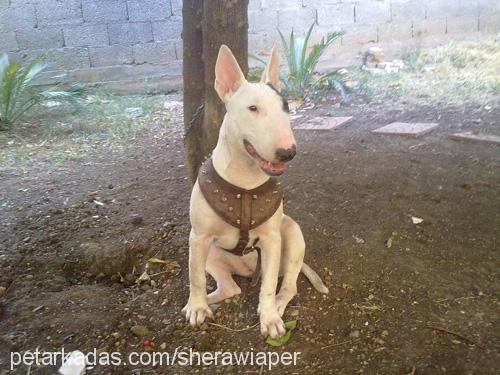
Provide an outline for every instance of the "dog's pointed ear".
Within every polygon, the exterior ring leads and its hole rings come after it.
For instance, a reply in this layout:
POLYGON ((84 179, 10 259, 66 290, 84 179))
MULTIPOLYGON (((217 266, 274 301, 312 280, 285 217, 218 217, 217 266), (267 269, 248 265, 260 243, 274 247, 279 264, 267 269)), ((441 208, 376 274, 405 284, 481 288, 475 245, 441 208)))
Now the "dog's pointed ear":
POLYGON ((215 67, 215 83, 214 85, 215 89, 222 101, 226 102, 238 89, 242 83, 246 81, 236 59, 230 49, 225 45, 221 45, 215 67))
POLYGON ((273 46, 271 53, 268 63, 262 74, 261 79, 261 83, 270 83, 277 91, 281 91, 280 87, 279 72, 279 54, 277 49, 273 46))

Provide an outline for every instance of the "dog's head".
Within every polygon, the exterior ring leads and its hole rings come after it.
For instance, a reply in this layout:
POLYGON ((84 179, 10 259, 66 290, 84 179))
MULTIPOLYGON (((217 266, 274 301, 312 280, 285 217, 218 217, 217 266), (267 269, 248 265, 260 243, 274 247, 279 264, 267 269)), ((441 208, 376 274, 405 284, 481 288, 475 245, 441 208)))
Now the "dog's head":
POLYGON ((256 162, 263 171, 270 175, 281 175, 285 170, 285 164, 296 155, 296 143, 291 128, 287 102, 280 94, 279 71, 279 59, 277 50, 273 49, 268 63, 263 73, 261 83, 251 83, 246 80, 233 54, 227 46, 222 45, 219 52, 215 68, 215 89, 221 99, 226 105, 228 125, 227 132, 232 142, 249 158, 256 162))

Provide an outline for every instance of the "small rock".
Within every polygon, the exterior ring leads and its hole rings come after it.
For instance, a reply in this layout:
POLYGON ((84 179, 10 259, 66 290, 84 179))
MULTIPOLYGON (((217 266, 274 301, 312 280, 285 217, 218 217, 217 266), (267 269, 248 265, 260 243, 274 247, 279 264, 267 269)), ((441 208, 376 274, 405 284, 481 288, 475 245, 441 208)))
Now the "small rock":
POLYGON ((358 338, 360 336, 360 332, 359 330, 355 330, 351 332, 350 331, 349 337, 354 338, 358 338))
POLYGON ((142 325, 135 325, 137 326, 132 326, 130 329, 133 334, 139 337, 143 337, 149 335, 150 332, 149 332, 148 328, 142 325))
POLYGON ((4 286, 0 287, 0 297, 1 297, 5 294, 7 289, 5 288, 7 287, 2 287, 4 286))
POLYGON ((422 218, 411 216, 412 223, 416 225, 421 224, 424 220, 422 218))
POLYGON ((137 215, 133 215, 131 221, 131 223, 135 225, 139 225, 143 223, 143 218, 141 216, 137 215))
POLYGON ((160 349, 165 350, 167 346, 165 342, 164 342, 160 345, 160 349))
POLYGON ((299 315, 299 310, 295 309, 296 310, 292 310, 290 314, 291 316, 295 317, 299 315))

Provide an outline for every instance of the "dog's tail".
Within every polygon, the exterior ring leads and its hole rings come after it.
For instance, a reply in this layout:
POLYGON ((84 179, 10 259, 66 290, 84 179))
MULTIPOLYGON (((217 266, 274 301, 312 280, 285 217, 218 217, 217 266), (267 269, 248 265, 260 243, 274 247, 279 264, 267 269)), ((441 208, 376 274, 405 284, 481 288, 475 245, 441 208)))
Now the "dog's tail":
POLYGON ((319 292, 324 294, 328 294, 329 290, 323 282, 318 274, 309 266, 305 263, 303 263, 301 270, 301 271, 307 278, 311 283, 315 289, 319 292))

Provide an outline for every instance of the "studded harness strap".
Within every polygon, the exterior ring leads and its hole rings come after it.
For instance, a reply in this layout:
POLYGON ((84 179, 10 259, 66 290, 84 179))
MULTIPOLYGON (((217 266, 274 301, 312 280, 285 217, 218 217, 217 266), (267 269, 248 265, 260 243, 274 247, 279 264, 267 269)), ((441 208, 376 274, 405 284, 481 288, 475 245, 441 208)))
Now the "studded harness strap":
POLYGON ((232 252, 236 255, 241 256, 250 252, 256 250, 258 254, 258 260, 256 269, 252 279, 252 285, 257 283, 260 273, 260 248, 256 246, 259 238, 255 239, 252 245, 248 246, 249 242, 249 231, 261 225, 272 217, 281 204, 283 197, 283 191, 281 187, 281 183, 275 178, 271 177, 263 184, 253 189, 249 190, 243 189, 228 182, 217 173, 210 158, 201 167, 198 174, 198 183, 203 194, 210 207, 227 223, 240 230, 239 242, 233 250, 223 249, 232 252))

